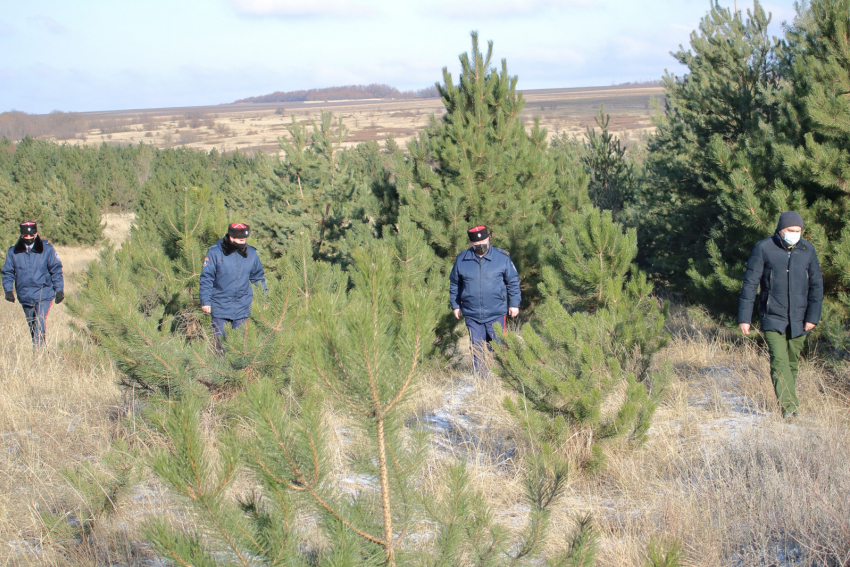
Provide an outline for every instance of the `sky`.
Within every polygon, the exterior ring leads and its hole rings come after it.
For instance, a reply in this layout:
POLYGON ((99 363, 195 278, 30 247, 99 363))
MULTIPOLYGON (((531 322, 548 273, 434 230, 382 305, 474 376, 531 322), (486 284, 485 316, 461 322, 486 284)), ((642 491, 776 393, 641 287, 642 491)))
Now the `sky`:
MULTIPOLYGON (((681 75, 685 70, 669 54, 689 42, 689 36, 709 9, 709 0, 103 0, 0 0, 0 111, 17 110, 33 113, 155 108, 219 104, 273 92, 356 84, 383 83, 405 90, 421 89, 441 80, 444 66, 457 78, 459 54, 470 50, 470 31, 477 30, 482 41, 493 40, 495 65, 506 58, 509 73, 519 76, 519 89, 594 86, 659 79, 666 70, 681 75)), ((794 0, 771 0, 762 4, 773 15, 772 32, 782 34, 781 24, 794 18, 794 0)), ((752 0, 737 0, 741 11, 752 7, 752 0)), ((720 0, 721 6, 732 6, 734 0, 720 0)))

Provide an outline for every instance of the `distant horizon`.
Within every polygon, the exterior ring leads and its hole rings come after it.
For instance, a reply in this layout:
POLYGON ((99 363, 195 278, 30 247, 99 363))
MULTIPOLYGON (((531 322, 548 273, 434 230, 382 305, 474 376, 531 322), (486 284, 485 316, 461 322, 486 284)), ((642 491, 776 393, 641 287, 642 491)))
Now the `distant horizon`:
MULTIPOLYGON (((237 101, 198 105, 172 106, 141 108, 117 108, 79 111, 71 110, 66 111, 57 109, 47 112, 28 112, 13 108, 6 110, 0 110, 0 114, 19 112, 31 116, 46 116, 53 113, 74 114, 103 114, 124 112, 128 113, 139 112, 174 111, 186 109, 211 108, 239 105, 273 105, 286 104, 282 102, 248 102, 237 100, 237 101)), ((639 87, 660 86, 662 80, 631 81, 607 85, 591 85, 564 87, 552 87, 527 89, 517 88, 518 92, 560 91, 590 89, 601 89, 623 87, 639 87)), ((379 98, 369 99, 346 99, 299 101, 289 101, 288 104, 319 104, 323 102, 334 103, 383 100, 379 98)), ((315 89, 301 89, 306 90, 334 89, 338 87, 319 87, 315 89)), ((432 100, 437 97, 420 99, 423 100, 432 100)), ((298 92, 296 91, 274 91, 278 92, 298 92)), ((400 100, 387 97, 386 100, 400 100)), ((341 87, 361 85, 341 85, 341 87)))

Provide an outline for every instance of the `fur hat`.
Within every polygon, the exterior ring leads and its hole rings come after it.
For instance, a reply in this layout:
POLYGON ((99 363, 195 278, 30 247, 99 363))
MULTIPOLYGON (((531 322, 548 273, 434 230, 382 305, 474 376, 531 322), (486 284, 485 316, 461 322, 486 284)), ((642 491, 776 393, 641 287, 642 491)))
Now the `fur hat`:
POLYGON ((241 223, 233 223, 229 225, 227 234, 232 238, 248 238, 250 231, 248 225, 241 223))
POLYGON ((470 242, 479 242, 489 238, 490 234, 486 226, 479 226, 472 228, 467 231, 470 242))
POLYGON ((23 236, 35 235, 38 231, 36 222, 30 221, 25 221, 20 224, 20 234, 23 236))

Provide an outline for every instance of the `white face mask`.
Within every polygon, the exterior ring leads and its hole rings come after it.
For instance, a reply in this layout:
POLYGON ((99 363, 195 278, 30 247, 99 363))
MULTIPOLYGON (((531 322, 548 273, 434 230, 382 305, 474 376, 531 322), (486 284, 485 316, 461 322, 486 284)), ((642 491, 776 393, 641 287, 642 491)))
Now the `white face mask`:
POLYGON ((792 246, 797 244, 801 237, 801 232, 793 232, 785 231, 783 237, 785 242, 792 246))

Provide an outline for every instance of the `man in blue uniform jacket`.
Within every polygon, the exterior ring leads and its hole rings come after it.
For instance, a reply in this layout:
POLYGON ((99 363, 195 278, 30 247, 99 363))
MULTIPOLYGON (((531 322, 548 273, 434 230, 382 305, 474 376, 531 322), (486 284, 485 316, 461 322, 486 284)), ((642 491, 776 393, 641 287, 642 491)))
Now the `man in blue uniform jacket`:
POLYGON ((518 315, 521 298, 520 285, 518 273, 507 252, 490 246, 490 233, 484 225, 468 229, 468 235, 472 246, 458 255, 450 275, 450 303, 457 320, 463 315, 469 333, 473 356, 474 371, 478 373, 483 363, 483 357, 492 340, 499 340, 492 326, 498 322, 505 330, 507 314, 513 318, 518 315))
POLYGON ((64 298, 64 283, 62 265, 52 244, 39 237, 36 222, 27 221, 20 224, 20 237, 16 244, 8 250, 2 272, 2 282, 6 301, 15 302, 15 294, 12 288, 17 291, 18 300, 22 305, 35 348, 44 347, 46 330, 46 319, 54 299, 58 305, 64 298))
POLYGON ((253 284, 261 284, 267 292, 263 266, 254 247, 246 245, 250 230, 247 225, 240 223, 231 223, 228 228, 228 233, 209 249, 203 263, 200 279, 199 295, 203 311, 212 315, 212 325, 217 348, 222 351, 221 338, 226 334, 225 325, 230 324, 231 328, 236 329, 247 323, 253 297, 253 284))

